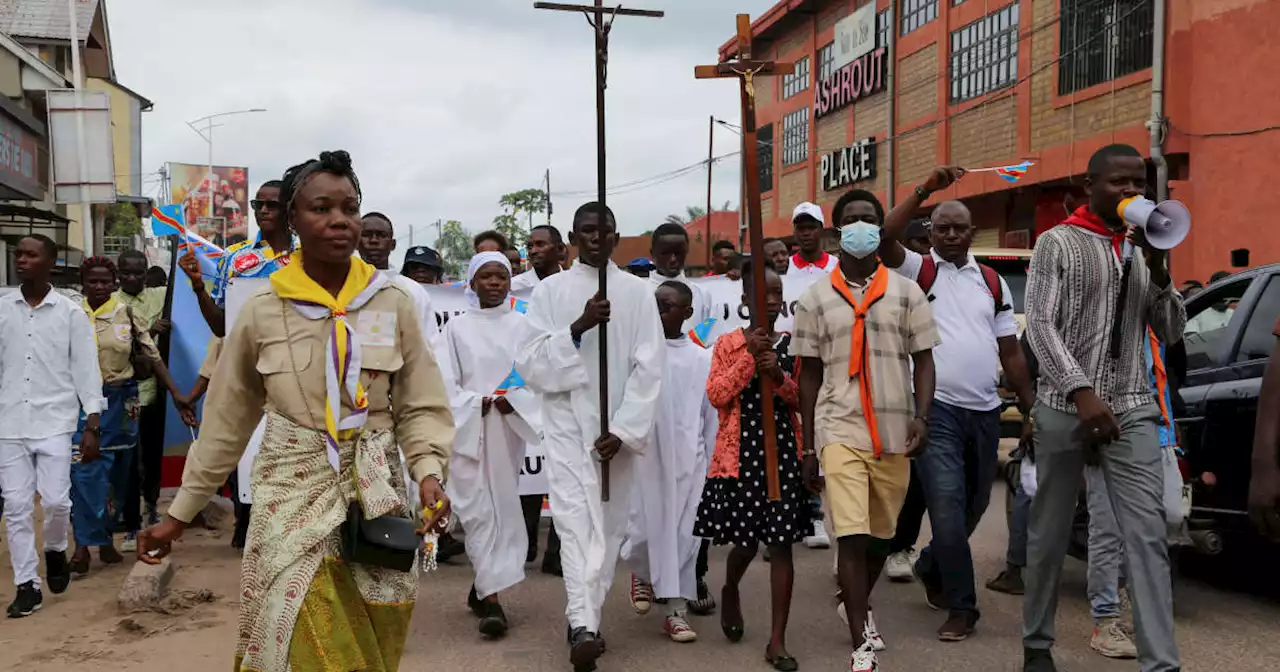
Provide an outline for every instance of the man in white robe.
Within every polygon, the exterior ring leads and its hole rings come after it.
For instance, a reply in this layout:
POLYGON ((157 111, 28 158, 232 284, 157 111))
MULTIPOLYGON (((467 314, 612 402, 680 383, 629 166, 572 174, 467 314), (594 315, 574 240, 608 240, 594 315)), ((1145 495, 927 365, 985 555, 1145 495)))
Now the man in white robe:
POLYGON ((545 279, 561 271, 567 249, 559 230, 547 223, 532 228, 526 247, 530 269, 512 277, 511 292, 533 289, 545 279))
POLYGON ((624 555, 632 569, 630 600, 638 613, 647 613, 654 598, 667 601, 664 630, 674 642, 693 642, 698 638, 685 617, 685 601, 697 599, 696 565, 701 541, 692 534, 718 424, 717 412, 706 397, 706 384, 711 364, 711 352, 692 342, 681 328, 692 312, 693 294, 685 283, 670 281, 658 287, 655 295, 666 340, 666 363, 648 452, 638 457, 633 485, 632 519, 624 555))
POLYGON ((443 335, 456 380, 451 397, 456 430, 447 489, 456 515, 466 530, 465 547, 476 576, 467 602, 479 620, 479 631, 490 638, 505 635, 509 623, 498 599, 498 594, 523 580, 527 538, 519 494, 519 479, 527 445, 537 443, 538 400, 512 373, 518 344, 512 335, 522 333, 525 317, 508 302, 510 279, 510 261, 500 252, 484 252, 473 256, 467 273, 471 308, 448 322, 443 335))
POLYGON ((618 237, 612 212, 600 221, 597 204, 586 204, 576 212, 570 242, 579 248, 579 261, 570 269, 545 279, 532 294, 528 315, 528 332, 516 364, 519 373, 533 391, 542 395, 542 415, 552 516, 560 536, 569 625, 570 659, 577 672, 590 672, 604 647, 599 634, 602 607, 613 577, 627 525, 634 456, 645 451, 662 380, 665 346, 650 283, 621 271, 600 252, 606 237, 618 237), (608 331, 609 406, 601 410, 599 392, 600 330, 608 331), (602 503, 600 458, 608 460, 611 478, 610 501, 602 503), (608 264, 608 300, 598 297, 598 264, 608 264), (609 413, 609 434, 601 437, 600 412, 609 413))
POLYGON ((709 292, 699 285, 690 281, 685 272, 685 267, 690 244, 688 233, 682 226, 672 223, 663 223, 652 233, 650 255, 656 270, 647 277, 655 287, 669 280, 678 281, 688 286, 692 295, 692 313, 684 322, 682 330, 685 334, 712 316, 712 306, 713 300, 709 292))

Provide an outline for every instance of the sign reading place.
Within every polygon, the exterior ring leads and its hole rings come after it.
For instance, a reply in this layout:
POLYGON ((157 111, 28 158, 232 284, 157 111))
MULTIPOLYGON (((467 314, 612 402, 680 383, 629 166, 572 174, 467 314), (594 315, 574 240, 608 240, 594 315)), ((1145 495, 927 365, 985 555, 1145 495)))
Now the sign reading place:
POLYGON ((872 137, 857 142, 850 146, 822 156, 820 162, 820 170, 821 182, 824 190, 832 190, 864 180, 875 178, 875 155, 876 143, 872 137))

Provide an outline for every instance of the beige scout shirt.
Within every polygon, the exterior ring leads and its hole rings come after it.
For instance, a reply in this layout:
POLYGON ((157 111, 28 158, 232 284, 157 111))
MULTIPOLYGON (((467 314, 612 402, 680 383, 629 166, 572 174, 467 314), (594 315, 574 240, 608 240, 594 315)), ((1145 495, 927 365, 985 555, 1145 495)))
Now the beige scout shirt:
MULTIPOLYGON (((333 320, 306 320, 268 287, 250 296, 230 334, 225 338, 204 406, 203 431, 188 455, 182 485, 168 512, 174 519, 190 522, 236 466, 255 428, 260 409, 276 412, 307 428, 324 431, 326 344, 333 320)), ((358 310, 347 315, 361 335, 361 382, 369 398, 367 430, 392 428, 416 483, 429 476, 444 480, 454 435, 450 403, 434 356, 422 335, 411 296, 390 283, 358 310), (389 321, 395 329, 363 332, 361 324, 387 325, 389 321)), ((343 392, 342 417, 352 413, 351 401, 343 392)))
POLYGON ((198 376, 211 381, 222 349, 223 339, 216 336, 212 336, 207 347, 206 357, 203 360, 198 372, 198 376))
MULTIPOLYGON (((889 273, 884 296, 871 307, 866 319, 866 340, 872 395, 883 451, 896 454, 905 453, 908 427, 915 413, 910 354, 934 348, 940 341, 927 298, 917 284, 895 273, 889 273)), ((855 312, 835 290, 827 277, 815 282, 801 297, 796 306, 792 351, 795 356, 821 359, 823 363, 823 381, 815 407, 815 441, 819 448, 834 444, 843 444, 861 450, 872 451, 873 447, 863 414, 858 381, 848 375, 855 312)), ((861 302, 866 287, 850 282, 849 287, 855 300, 861 302)))
POLYGON ((92 318, 103 384, 114 385, 133 380, 134 369, 131 359, 131 346, 135 329, 142 351, 153 360, 159 361, 159 353, 147 330, 146 324, 140 315, 133 313, 133 325, 130 324, 130 311, 126 305, 118 303, 112 312, 92 318))
MULTIPOLYGON (((148 333, 163 313, 166 290, 162 288, 144 288, 137 296, 131 295, 121 289, 116 291, 113 295, 120 303, 130 307, 141 323, 145 325, 148 333)), ((153 404, 157 397, 157 381, 154 376, 138 382, 139 398, 139 404, 144 407, 153 404)))

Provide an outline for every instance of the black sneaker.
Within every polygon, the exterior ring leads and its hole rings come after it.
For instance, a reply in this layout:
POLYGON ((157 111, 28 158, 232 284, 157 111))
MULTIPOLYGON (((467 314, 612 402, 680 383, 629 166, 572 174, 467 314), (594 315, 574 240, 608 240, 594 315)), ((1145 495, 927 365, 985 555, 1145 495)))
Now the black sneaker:
POLYGON ((1024 659, 1023 672, 1058 672, 1050 650, 1046 649, 1042 649, 1024 648, 1024 659))
POLYGON ((708 615, 714 612, 717 606, 714 598, 710 593, 708 588, 704 580, 699 579, 697 582, 697 599, 688 603, 688 611, 696 615, 708 615))
POLYGON ((447 563, 454 557, 465 554, 465 544, 446 533, 440 536, 437 553, 437 562, 447 563))
POLYGON ((45 550, 46 582, 52 593, 61 594, 66 590, 71 580, 71 569, 67 559, 65 551, 51 551, 45 550))
POLYGON ((7 609, 8 618, 21 618, 29 616, 42 608, 42 593, 31 580, 17 587, 17 593, 14 600, 7 609))
POLYGON ((1025 584, 1019 567, 1008 567, 996 577, 990 580, 985 584, 988 589, 994 591, 1012 595, 1023 595, 1025 591, 1025 584))
POLYGON ((488 638, 499 638, 505 635, 508 629, 508 622, 501 605, 495 602, 485 602, 482 607, 482 614, 478 626, 480 633, 488 638))
POLYGON ((595 634, 583 627, 572 628, 569 634, 570 660, 575 672, 593 672, 597 669, 596 661, 602 653, 600 643, 595 634))
POLYGON ((484 602, 478 598, 474 583, 470 589, 467 599, 467 606, 474 616, 479 617, 484 617, 484 602))
POLYGON ((553 556, 547 552, 544 557, 541 567, 542 573, 558 577, 563 577, 563 570, 558 556, 553 556))

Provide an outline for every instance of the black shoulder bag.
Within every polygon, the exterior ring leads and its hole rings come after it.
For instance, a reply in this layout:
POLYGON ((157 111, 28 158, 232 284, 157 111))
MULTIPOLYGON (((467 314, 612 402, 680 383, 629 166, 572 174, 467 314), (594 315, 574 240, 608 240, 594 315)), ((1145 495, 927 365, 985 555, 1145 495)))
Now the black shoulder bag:
POLYGON ((130 322, 131 339, 130 344, 130 360, 134 372, 133 379, 137 381, 147 380, 154 376, 154 369, 152 360, 143 349, 139 340, 139 333, 132 307, 126 306, 127 315, 130 322))

